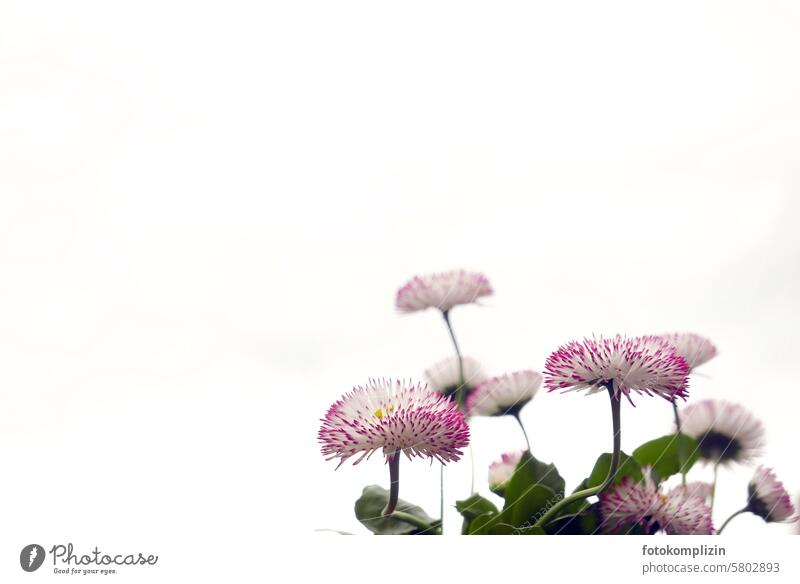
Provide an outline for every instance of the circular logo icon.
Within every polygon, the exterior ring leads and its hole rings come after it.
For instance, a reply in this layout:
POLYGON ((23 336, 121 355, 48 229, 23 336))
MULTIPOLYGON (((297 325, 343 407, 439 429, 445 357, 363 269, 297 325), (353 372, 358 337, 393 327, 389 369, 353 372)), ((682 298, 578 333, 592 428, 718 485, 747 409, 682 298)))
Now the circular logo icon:
POLYGON ((45 551, 43 547, 37 544, 29 544, 23 548, 20 554, 20 564, 23 570, 27 572, 32 572, 38 569, 43 563, 45 559, 45 551))

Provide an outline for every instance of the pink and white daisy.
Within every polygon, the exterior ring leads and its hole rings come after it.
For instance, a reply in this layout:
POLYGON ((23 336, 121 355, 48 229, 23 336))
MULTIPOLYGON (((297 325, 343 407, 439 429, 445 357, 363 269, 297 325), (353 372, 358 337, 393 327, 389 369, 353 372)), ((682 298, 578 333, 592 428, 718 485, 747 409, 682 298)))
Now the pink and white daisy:
POLYGON ((622 529, 629 530, 635 527, 642 527, 646 533, 653 533, 658 529, 656 515, 661 505, 661 499, 655 484, 649 476, 645 476, 644 480, 637 481, 631 477, 623 477, 619 484, 611 487, 600 493, 600 514, 603 519, 602 527, 605 533, 619 533, 622 529))
POLYGON ((705 502, 709 502, 713 491, 713 485, 710 483, 698 481, 694 481, 692 482, 687 482, 686 485, 677 485, 670 493, 671 495, 684 494, 689 497, 695 497, 705 502))
POLYGON ((676 348, 676 351, 688 364, 690 371, 705 363, 717 355, 717 350, 713 343, 708 339, 698 334, 692 333, 668 333, 668 334, 659 335, 676 348))
POLYGON ((710 535, 714 533, 712 514, 710 507, 707 503, 705 498, 689 489, 679 486, 669 492, 666 496, 662 496, 662 504, 658 514, 658 523, 667 535, 710 535))
POLYGON ((701 459, 717 464, 746 463, 759 455, 764 445, 764 428, 760 421, 741 405, 722 400, 714 400, 708 399, 689 404, 680 410, 681 431, 698 441, 701 459))
POLYGON ((520 460, 523 453, 522 451, 502 453, 500 460, 495 461, 490 464, 488 474, 489 489, 498 494, 502 495, 516 468, 520 460))
POLYGON ((413 312, 430 308, 437 308, 445 313, 457 305, 473 303, 482 297, 491 295, 493 291, 486 276, 481 273, 462 270, 454 270, 414 277, 398 290, 396 300, 396 306, 399 311, 404 313, 413 312))
MULTIPOLYGON (((452 396, 461 385, 461 373, 458 357, 450 357, 437 363, 425 371, 425 378, 432 389, 446 396, 452 396)), ((467 396, 479 384, 488 378, 481 365, 476 359, 464 356, 462 361, 464 382, 467 396)))
POLYGON ((674 347, 658 336, 625 337, 617 334, 614 338, 586 338, 582 341, 572 341, 560 347, 548 357, 545 367, 545 386, 550 392, 559 389, 570 391, 587 389, 590 394, 610 387, 617 399, 622 393, 632 402, 630 395, 633 391, 649 395, 658 395, 672 402, 677 397, 685 398, 687 394, 689 365, 676 351, 674 347))
POLYGON ((600 511, 603 519, 602 528, 607 533, 630 532, 638 528, 649 534, 662 530, 669 535, 710 535, 714 532, 710 508, 704 500, 683 487, 675 488, 667 494, 663 494, 650 477, 649 469, 645 469, 645 475, 642 481, 636 481, 631 477, 624 477, 618 485, 612 487, 600 495, 600 511))
POLYGON ((599 495, 600 511, 603 521, 602 526, 604 533, 619 533, 622 529, 629 530, 636 527, 644 528, 645 533, 654 533, 657 529, 657 514, 662 502, 655 484, 649 476, 645 475, 644 481, 637 481, 629 476, 623 477, 619 484, 612 486, 599 495))
POLYGON ((761 517, 768 522, 789 522, 796 521, 795 510, 788 492, 777 478, 773 470, 760 465, 756 470, 749 484, 749 500, 747 510, 761 517))
POLYGON ((462 414, 451 400, 427 388, 424 384, 381 379, 369 381, 366 387, 356 387, 331 406, 324 418, 318 437, 322 447, 322 453, 327 459, 340 458, 339 467, 347 459, 361 452, 356 464, 377 450, 382 450, 387 458, 401 450, 410 460, 413 456, 433 458, 443 463, 458 460, 462 454, 461 449, 469 443, 469 429, 462 414))
POLYGON ((515 415, 536 395, 542 383, 543 378, 541 373, 531 370, 523 370, 491 378, 479 384, 468 397, 466 407, 468 415, 473 416, 478 415, 483 416, 515 415))

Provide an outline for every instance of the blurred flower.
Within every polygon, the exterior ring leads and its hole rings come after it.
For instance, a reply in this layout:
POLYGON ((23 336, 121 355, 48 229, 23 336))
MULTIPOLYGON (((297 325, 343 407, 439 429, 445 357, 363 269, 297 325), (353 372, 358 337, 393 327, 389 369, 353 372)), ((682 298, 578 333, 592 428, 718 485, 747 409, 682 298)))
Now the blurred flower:
POLYGON ((659 335, 675 348, 677 352, 688 364, 690 371, 699 366, 705 363, 717 355, 717 350, 713 343, 708 339, 700 335, 693 333, 670 333, 659 335))
POLYGON ((568 391, 587 389, 589 394, 600 391, 607 387, 611 388, 616 398, 622 393, 632 402, 630 395, 631 391, 660 396, 670 401, 677 397, 685 398, 687 394, 687 377, 689 368, 685 360, 675 351, 674 347, 661 338, 656 336, 628 337, 617 335, 612 338, 587 338, 582 341, 572 341, 560 347, 548 357, 545 367, 545 387, 550 391, 561 389, 568 391))
POLYGON ((704 500, 681 486, 671 490, 667 495, 662 494, 650 476, 649 469, 645 469, 643 480, 638 482, 628 475, 617 485, 600 494, 600 510, 603 521, 602 530, 607 533, 630 532, 638 528, 650 535, 662 529, 667 535, 709 535, 713 533, 711 510, 704 500))
POLYGON ((540 373, 532 370, 523 370, 491 378, 479 384, 468 397, 466 407, 468 415, 494 416, 503 415, 518 415, 519 411, 536 395, 542 383, 543 378, 540 373))
POLYGON ((711 510, 705 499, 679 485, 665 496, 661 496, 662 504, 658 514, 658 521, 660 526, 667 535, 710 535, 714 533, 712 514, 711 510))
POLYGON ((747 463, 759 454, 764 444, 764 429, 760 421, 741 405, 721 400, 712 400, 708 399, 689 404, 680 410, 681 431, 699 441, 700 458, 714 463, 727 464, 736 462, 747 463))
POLYGON ((760 466, 756 470, 748 486, 749 496, 747 510, 761 517, 768 522, 789 522, 796 521, 795 510, 788 493, 781 482, 777 480, 773 470, 760 466))
MULTIPOLYGON (((795 533, 800 536, 800 521, 798 521, 795 529, 795 533)), ((800 510, 800 494, 796 499, 796 508, 800 510)))
POLYGON ((354 454, 362 453, 356 464, 377 450, 382 450, 387 460, 401 450, 409 459, 414 456, 429 457, 443 462, 456 461, 462 456, 461 449, 469 443, 469 429, 462 414, 453 401, 429 389, 424 385, 404 381, 370 380, 365 387, 357 387, 332 405, 323 419, 318 438, 322 446, 322 454, 329 459, 340 458, 339 466, 354 454))
POLYGON ((708 502, 711 498, 713 490, 713 485, 710 483, 698 481, 689 482, 685 485, 680 485, 674 488, 671 492, 671 494, 677 494, 680 492, 684 494, 688 497, 695 497, 700 499, 705 502, 708 502))
POLYGON ((456 305, 465 304, 476 302, 478 298, 491 295, 493 291, 486 276, 481 273, 462 270, 454 270, 414 277, 398 290, 396 300, 396 308, 402 312, 412 312, 432 308, 437 308, 443 311, 448 311, 456 305))
POLYGON ((605 533, 617 533, 623 528, 631 529, 638 526, 644 529, 645 533, 654 533, 657 529, 657 522, 656 515, 661 503, 656 485, 649 476, 645 476, 643 481, 635 481, 631 476, 626 476, 616 485, 612 486, 599 495, 600 511, 602 518, 602 528, 605 533))
MULTIPOLYGON (((450 357, 437 363, 424 372, 430 388, 446 396, 452 396, 460 386, 461 382, 460 378, 459 361, 458 357, 450 357)), ((463 367, 464 383, 467 396, 471 393, 477 385, 486 380, 487 376, 481 365, 476 359, 469 357, 463 357, 463 367)))
POLYGON ((517 452, 511 452, 502 454, 501 459, 493 462, 489 465, 488 480, 490 490, 502 496, 504 491, 516 468, 523 454, 522 450, 517 452))

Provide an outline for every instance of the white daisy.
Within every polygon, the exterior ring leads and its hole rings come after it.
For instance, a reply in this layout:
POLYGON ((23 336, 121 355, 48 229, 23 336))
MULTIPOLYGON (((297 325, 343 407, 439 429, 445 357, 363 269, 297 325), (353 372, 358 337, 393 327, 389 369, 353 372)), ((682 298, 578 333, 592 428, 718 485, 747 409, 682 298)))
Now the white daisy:
POLYGON ((764 444, 764 429, 760 421, 741 405, 721 400, 713 400, 709 399, 689 404, 680 410, 681 431, 699 442, 700 456, 703 460, 721 464, 746 463, 759 455, 764 444))
POLYGON ((474 303, 480 298, 491 295, 493 291, 486 276, 481 273, 462 270, 454 270, 414 277, 398 290, 396 300, 396 308, 402 312, 413 312, 430 308, 436 308, 444 312, 448 311, 456 305, 474 303))

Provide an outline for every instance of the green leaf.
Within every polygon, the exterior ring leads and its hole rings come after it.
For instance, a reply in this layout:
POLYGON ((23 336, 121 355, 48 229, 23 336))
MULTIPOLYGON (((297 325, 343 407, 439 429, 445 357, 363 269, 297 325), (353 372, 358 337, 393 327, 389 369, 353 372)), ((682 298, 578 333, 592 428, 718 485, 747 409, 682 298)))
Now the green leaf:
POLYGON ((547 534, 570 535, 586 535, 596 533, 600 519, 599 512, 599 504, 597 503, 590 505, 585 501, 581 501, 585 505, 579 512, 561 515, 555 520, 547 524, 545 527, 547 534))
POLYGON ((680 459, 681 447, 685 458, 684 470, 688 471, 697 460, 699 456, 698 444, 696 440, 684 434, 669 434, 641 445, 633 452, 633 456, 641 466, 650 465, 661 480, 680 472, 680 459))
POLYGON ((463 534, 468 535, 486 535, 491 526, 496 523, 499 517, 498 513, 487 512, 474 518, 463 530, 463 534))
MULTIPOLYGON (((424 530, 394 517, 384 517, 382 513, 388 503, 389 491, 377 485, 371 485, 364 488, 361 496, 355 503, 355 514, 358 520, 373 533, 380 535, 399 535, 420 533, 424 530)), ((397 505, 396 510, 411 514, 427 523, 433 523, 435 520, 419 507, 400 499, 397 505)))
POLYGON ((564 496, 565 482, 553 464, 546 464, 534 458, 528 450, 522 456, 505 490, 505 503, 502 515, 503 522, 508 522, 517 527, 523 526, 532 518, 556 502, 564 496))
POLYGON ((498 510, 492 502, 476 493, 464 500, 456 502, 456 508, 465 519, 471 520, 485 513, 492 513, 497 514, 498 510))
POLYGON ((489 535, 513 535, 519 530, 516 528, 512 525, 505 523, 500 522, 496 522, 488 526, 487 533, 489 535))
MULTIPOLYGON (((560 509, 557 514, 557 517, 570 516, 578 513, 590 505, 586 499, 581 499, 568 504, 560 509)), ((588 488, 589 479, 586 478, 571 492, 574 493, 588 488)))
MULTIPOLYGON (((533 525, 538 517, 563 497, 562 495, 557 496, 551 489, 540 484, 536 484, 529 487, 527 491, 521 494, 509 507, 511 524, 518 527, 521 526, 533 525)), ((508 518, 508 514, 504 517, 508 518)))
POLYGON ((528 526, 530 527, 526 527, 518 528, 514 530, 513 534, 518 535, 545 535, 546 533, 544 529, 540 527, 528 526))
POLYGON ((456 502, 456 508, 464 518, 462 529, 462 534, 469 534, 471 529, 471 522, 479 516, 484 514, 497 515, 498 511, 494 504, 480 495, 476 493, 464 500, 456 502))
POLYGON ((555 493, 559 493, 563 495, 565 488, 565 481, 560 475, 555 465, 542 462, 538 460, 527 450, 522 455, 518 464, 506 489, 506 499, 517 494, 526 487, 535 484, 540 484, 550 489, 555 493))
MULTIPOLYGON (((613 483, 618 484, 624 477, 629 476, 638 481, 642 480, 643 476, 641 468, 638 462, 633 458, 621 451, 620 456, 620 461, 613 483)), ((603 453, 597 460, 586 485, 590 488, 601 485, 607 476, 611 465, 612 453, 603 453)))

